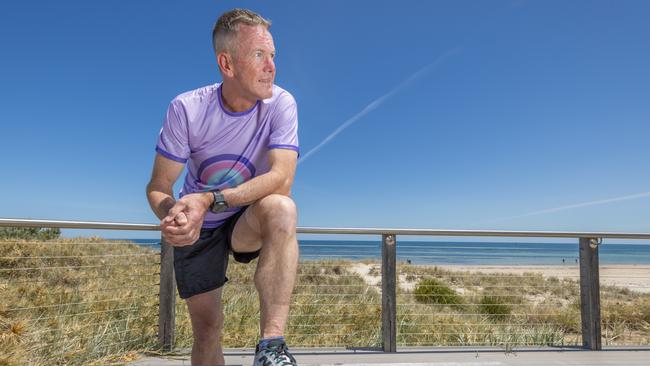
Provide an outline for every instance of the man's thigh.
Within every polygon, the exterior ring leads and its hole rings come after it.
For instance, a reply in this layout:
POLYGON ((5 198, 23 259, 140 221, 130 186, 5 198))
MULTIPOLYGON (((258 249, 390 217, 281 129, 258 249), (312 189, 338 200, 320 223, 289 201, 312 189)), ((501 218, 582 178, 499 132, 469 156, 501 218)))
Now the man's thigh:
POLYGON ((252 203, 238 219, 233 229, 231 239, 231 248, 234 252, 243 253, 255 252, 261 249, 262 245, 262 238, 260 222, 255 213, 256 205, 252 203))

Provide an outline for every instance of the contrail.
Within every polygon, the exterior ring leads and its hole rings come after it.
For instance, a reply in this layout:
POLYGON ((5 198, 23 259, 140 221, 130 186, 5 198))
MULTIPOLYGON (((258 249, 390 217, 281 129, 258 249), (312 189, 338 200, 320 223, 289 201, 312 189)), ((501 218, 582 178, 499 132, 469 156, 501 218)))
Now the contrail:
POLYGON ((420 70, 413 74, 387 93, 373 101, 355 115, 342 123, 339 127, 316 146, 303 155, 299 160, 298 164, 302 163, 327 144, 335 137, 344 130, 370 112, 376 109, 380 106, 387 100, 402 90, 405 86, 429 72, 448 58, 459 51, 461 50, 459 46, 448 51, 420 70))
POLYGON ((650 192, 645 192, 636 194, 619 197, 593 201, 575 204, 553 208, 536 211, 531 212, 524 214, 508 217, 500 218, 484 222, 482 223, 490 223, 526 217, 530 216, 543 214, 561 211, 571 209, 604 204, 646 197, 650 197, 650 192))

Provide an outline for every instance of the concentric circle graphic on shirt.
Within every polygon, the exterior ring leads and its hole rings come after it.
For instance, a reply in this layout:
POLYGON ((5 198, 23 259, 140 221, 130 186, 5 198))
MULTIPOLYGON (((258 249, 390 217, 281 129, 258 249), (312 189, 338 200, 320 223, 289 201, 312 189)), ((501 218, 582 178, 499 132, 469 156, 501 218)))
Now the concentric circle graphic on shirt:
POLYGON ((242 156, 231 154, 224 154, 209 158, 202 162, 197 173, 199 180, 199 188, 207 190, 217 188, 217 189, 232 188, 250 179, 255 173, 255 167, 249 160, 242 156))

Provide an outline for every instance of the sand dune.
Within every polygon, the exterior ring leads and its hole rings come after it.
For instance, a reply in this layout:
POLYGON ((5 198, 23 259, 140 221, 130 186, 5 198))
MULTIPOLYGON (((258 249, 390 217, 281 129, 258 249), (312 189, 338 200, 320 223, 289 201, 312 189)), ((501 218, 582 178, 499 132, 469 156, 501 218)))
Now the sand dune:
MULTIPOLYGON (((600 281, 601 286, 612 286, 625 287, 636 292, 650 293, 650 265, 601 265, 599 269, 600 281)), ((539 273, 546 277, 552 277, 565 278, 579 280, 579 267, 576 265, 566 265, 506 266, 480 265, 465 266, 461 265, 443 265, 437 267, 442 269, 454 271, 466 271, 473 272, 515 274, 534 273, 539 273)))
MULTIPOLYGON (((552 277, 579 280, 579 266, 573 265, 524 265, 520 266, 512 265, 438 265, 437 267, 444 270, 477 273, 494 273, 523 275, 525 273, 539 273, 546 277, 552 277)), ((650 265, 601 265, 599 269, 601 286, 613 286, 624 287, 637 292, 650 293, 650 265)), ((361 275, 368 284, 375 286, 380 283, 380 265, 356 263, 351 268, 352 272, 361 275), (371 271, 372 267, 376 270, 371 271)), ((407 281, 402 274, 398 280, 399 286, 406 290, 412 290, 415 284, 407 281)))

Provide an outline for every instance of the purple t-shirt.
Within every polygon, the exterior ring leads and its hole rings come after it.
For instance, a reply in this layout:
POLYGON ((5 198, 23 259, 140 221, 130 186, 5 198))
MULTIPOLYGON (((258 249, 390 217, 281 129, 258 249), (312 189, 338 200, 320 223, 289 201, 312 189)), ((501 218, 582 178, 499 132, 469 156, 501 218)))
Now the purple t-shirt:
MULTIPOLYGON (((215 84, 184 93, 173 99, 169 106, 155 151, 168 159, 187 164, 187 173, 180 196, 196 192, 236 187, 238 185, 270 170, 268 155, 270 149, 278 148, 299 151, 297 131, 298 127, 296 101, 290 93, 274 85, 272 98, 258 101, 250 110, 239 113, 231 113, 224 108, 221 97, 221 84, 215 84)), ((236 207, 217 214, 207 212, 202 228, 216 228, 241 209, 236 207)))

